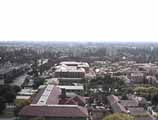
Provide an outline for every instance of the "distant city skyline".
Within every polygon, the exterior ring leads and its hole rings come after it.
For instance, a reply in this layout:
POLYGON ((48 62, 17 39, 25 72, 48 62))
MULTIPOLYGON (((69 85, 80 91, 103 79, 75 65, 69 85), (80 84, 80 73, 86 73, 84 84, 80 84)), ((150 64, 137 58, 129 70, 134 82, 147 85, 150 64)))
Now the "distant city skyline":
POLYGON ((156 0, 109 0, 82 0, 78 1, 72 0, 57 0, 59 1, 51 0, 26 0, 28 1, 20 0, 7 0, 3 1, 0 1, 0 17, 1 15, 0 24, 0 41, 68 41, 79 42, 77 41, 86 42, 158 42, 158 18, 157 14, 158 8, 158 1, 156 0))

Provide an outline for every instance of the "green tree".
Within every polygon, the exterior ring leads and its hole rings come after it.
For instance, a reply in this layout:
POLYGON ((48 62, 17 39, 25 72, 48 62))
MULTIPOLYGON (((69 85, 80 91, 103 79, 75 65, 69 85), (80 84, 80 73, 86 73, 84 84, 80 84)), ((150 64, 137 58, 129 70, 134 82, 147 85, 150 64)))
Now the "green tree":
POLYGON ((94 88, 98 86, 101 86, 102 88, 106 93, 107 90, 108 92, 110 87, 111 91, 109 92, 114 92, 115 94, 115 89, 117 89, 117 92, 119 95, 123 93, 122 90, 122 89, 127 88, 127 85, 126 84, 122 79, 114 77, 109 76, 106 76, 102 77, 97 77, 96 79, 92 79, 89 84, 89 87, 87 88, 94 88))
POLYGON ((127 94, 123 94, 122 96, 122 100, 128 100, 128 98, 127 94))
POLYGON ((110 115, 104 118, 103 120, 135 120, 134 117, 127 114, 117 113, 110 115))
POLYGON ((1 114, 6 107, 5 100, 4 98, 0 96, 0 112, 1 114))
MULTIPOLYGON (((145 97, 147 100, 152 100, 152 99, 154 96, 158 96, 158 88, 157 87, 136 87, 134 90, 137 93, 137 95, 142 96, 142 97, 145 97)), ((153 101, 155 101, 154 99, 157 99, 156 97, 154 98, 153 101)), ((154 103, 155 103, 155 102, 154 103)))
POLYGON ((13 85, 13 91, 14 89, 15 93, 17 93, 21 91, 21 88, 19 86, 15 85, 14 87, 13 85))
POLYGON ((17 116, 21 109, 25 106, 29 105, 31 102, 30 100, 16 100, 16 109, 15 107, 14 112, 15 116, 17 116))
POLYGON ((30 119, 32 120, 45 120, 45 118, 41 117, 37 117, 35 118, 30 119))
POLYGON ((35 78, 33 87, 35 88, 33 89, 37 89, 40 85, 43 85, 45 80, 41 78, 35 78))
POLYGON ((158 105, 158 95, 154 95, 151 100, 153 105, 158 105))
POLYGON ((16 97, 15 93, 13 92, 6 92, 6 95, 5 93, 4 97, 7 103, 11 103, 14 102, 14 101, 16 97))
POLYGON ((9 103, 14 102, 15 98, 16 98, 16 94, 15 91, 12 86, 5 85, 1 85, 0 88, 0 93, 1 97, 3 97, 4 98, 6 103, 8 102, 9 103))

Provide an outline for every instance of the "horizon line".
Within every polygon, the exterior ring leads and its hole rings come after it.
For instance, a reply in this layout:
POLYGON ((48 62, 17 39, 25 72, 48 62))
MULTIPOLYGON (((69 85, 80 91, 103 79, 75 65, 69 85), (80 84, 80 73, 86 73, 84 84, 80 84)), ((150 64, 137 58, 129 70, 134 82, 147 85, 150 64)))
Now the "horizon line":
POLYGON ((75 41, 69 40, 0 40, 0 42, 57 42, 62 43, 60 42, 69 43, 158 43, 158 41, 119 41, 115 40, 111 41, 106 41, 101 40, 93 41, 95 40, 92 41, 88 40, 82 41, 84 40, 80 41, 74 40, 75 41))

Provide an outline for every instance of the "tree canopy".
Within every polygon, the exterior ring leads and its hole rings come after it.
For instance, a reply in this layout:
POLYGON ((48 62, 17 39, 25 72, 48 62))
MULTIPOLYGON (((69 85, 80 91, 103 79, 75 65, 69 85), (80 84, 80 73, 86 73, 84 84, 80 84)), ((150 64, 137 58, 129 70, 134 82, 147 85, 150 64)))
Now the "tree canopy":
POLYGON ((16 97, 16 91, 13 86, 5 85, 0 85, 0 93, 1 97, 3 97, 4 98, 6 103, 10 103, 13 102, 16 97))
POLYGON ((110 115, 104 118, 103 120, 135 120, 134 117, 127 114, 117 113, 110 115))
POLYGON ((0 112, 1 114, 6 107, 5 103, 5 99, 4 98, 0 96, 0 112))
POLYGON ((15 89, 15 86, 1 85, 0 86, 0 113, 2 113, 6 106, 6 103, 10 103, 14 102, 14 101, 16 97, 17 89, 15 89))
POLYGON ((158 96, 157 98, 158 94, 158 88, 156 87, 138 87, 134 89, 134 90, 138 96, 140 96, 144 97, 148 100, 151 100, 154 105, 157 105, 158 103, 158 96))
POLYGON ((45 120, 45 118, 41 117, 37 117, 35 118, 30 119, 32 120, 45 120))
MULTIPOLYGON (((126 84, 122 79, 114 77, 109 76, 105 76, 103 77, 99 77, 90 81, 89 87, 91 88, 95 87, 94 88, 99 85, 100 87, 101 85, 104 91, 109 91, 110 88, 112 93, 113 92, 114 92, 116 88, 118 91, 118 92, 127 87, 126 84)), ((122 93, 121 91, 120 93, 122 93)))

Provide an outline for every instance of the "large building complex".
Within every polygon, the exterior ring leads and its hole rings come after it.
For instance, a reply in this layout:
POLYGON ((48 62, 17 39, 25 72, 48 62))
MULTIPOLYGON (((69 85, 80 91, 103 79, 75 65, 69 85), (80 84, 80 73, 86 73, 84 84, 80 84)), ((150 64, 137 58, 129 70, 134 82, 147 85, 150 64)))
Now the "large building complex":
POLYGON ((88 116, 88 114, 87 110, 85 106, 85 101, 83 97, 78 95, 73 96, 69 96, 64 89, 59 88, 58 86, 52 85, 48 85, 48 86, 40 90, 35 97, 30 105, 26 106, 20 111, 19 116, 25 120, 27 120, 31 119, 35 117, 42 117, 48 120, 86 120, 88 116))
POLYGON ((80 81, 85 78, 85 74, 89 71, 89 64, 84 62, 61 62, 58 66, 54 67, 56 68, 55 73, 55 77, 59 79, 61 85, 62 84, 67 84, 78 83, 82 82, 80 81))

